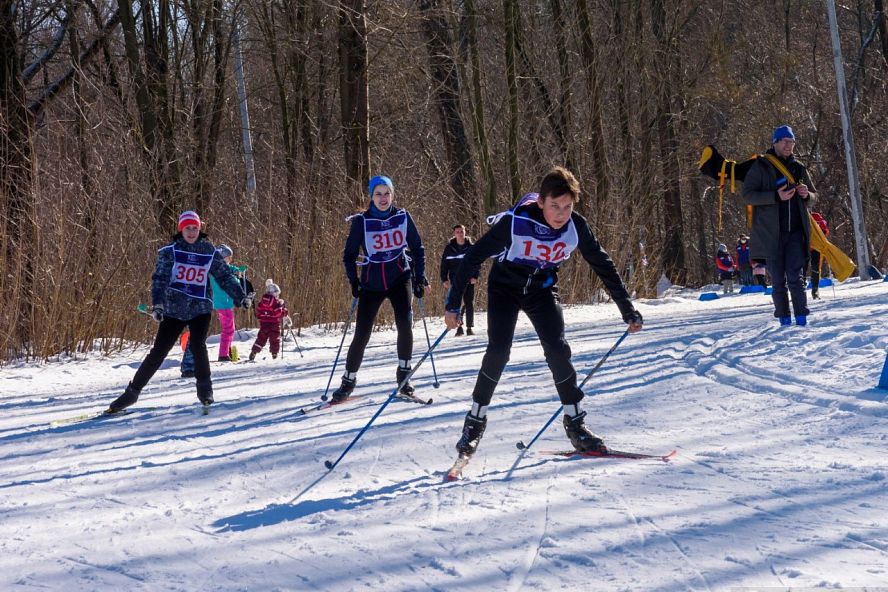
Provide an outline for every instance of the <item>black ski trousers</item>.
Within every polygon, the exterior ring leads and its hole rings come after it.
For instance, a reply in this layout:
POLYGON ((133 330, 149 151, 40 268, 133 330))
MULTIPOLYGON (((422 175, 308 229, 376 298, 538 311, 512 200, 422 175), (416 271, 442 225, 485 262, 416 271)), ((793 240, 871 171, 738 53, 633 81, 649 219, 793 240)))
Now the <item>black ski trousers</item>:
POLYGON ((394 286, 383 292, 373 291, 362 291, 359 297, 355 325, 355 332, 347 353, 346 366, 346 372, 357 372, 361 365, 363 358, 379 308, 387 298, 390 302, 394 312, 397 331, 397 352, 399 360, 410 360, 412 356, 413 345, 411 295, 411 283, 407 281, 394 286))
POLYGON ((461 311, 461 315, 464 314, 466 327, 470 328, 474 327, 474 308, 475 286, 474 284, 469 283, 466 287, 463 293, 463 306, 461 311))
POLYGON ((776 251, 767 261, 768 269, 771 275, 773 288, 772 297, 775 307, 774 316, 778 318, 790 316, 790 294, 792 301, 792 306, 795 316, 804 316, 808 314, 805 274, 805 268, 808 258, 808 251, 803 231, 799 230, 791 232, 779 232, 776 251))
POLYGON ((483 406, 489 405, 495 389, 509 358, 519 311, 523 310, 530 320, 539 338, 560 399, 563 404, 576 404, 585 396, 577 385, 576 372, 571 362, 571 350, 565 338, 563 313, 556 287, 534 290, 527 294, 492 281, 488 287, 488 301, 487 320, 488 344, 472 395, 473 401, 483 406))
POLYGON ((159 326, 154 345, 140 366, 131 382, 133 388, 139 391, 145 386, 157 371, 172 348, 179 340, 180 336, 186 325, 190 331, 189 346, 194 358, 194 371, 197 384, 203 386, 209 386, 211 373, 206 345, 207 334, 211 318, 211 312, 185 321, 166 316, 159 326))

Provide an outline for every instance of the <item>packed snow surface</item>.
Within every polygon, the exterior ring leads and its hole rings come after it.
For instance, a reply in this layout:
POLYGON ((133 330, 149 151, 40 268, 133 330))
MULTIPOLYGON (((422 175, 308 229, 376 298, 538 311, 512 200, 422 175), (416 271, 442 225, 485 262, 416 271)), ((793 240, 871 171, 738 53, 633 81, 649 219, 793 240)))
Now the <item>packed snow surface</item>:
MULTIPOLYGON (((586 384, 587 423, 614 449, 664 454, 677 449, 673 460, 565 459, 544 452, 570 448, 559 417, 527 453, 517 451, 516 441, 528 442, 560 406, 541 349, 527 318, 520 319, 511 358, 490 408, 487 432, 461 481, 445 482, 487 340, 483 312, 474 337, 446 336, 433 356, 440 388, 435 390, 431 360, 422 363, 413 380, 419 395, 435 399, 431 406, 393 400, 332 472, 322 462, 337 458, 390 395, 395 385, 395 331, 374 332, 358 377, 357 401, 301 416, 298 410, 315 404, 326 388, 343 329, 304 328, 297 344, 286 340, 284 355, 273 361, 266 348, 254 363, 212 363, 217 404, 202 417, 192 381, 178 377, 179 349, 174 350, 129 415, 57 426, 57 421, 105 408, 123 389, 147 351, 144 347, 108 357, 96 355, 41 364, 9 364, 0 371, 0 590, 168 591, 521 590, 715 590, 888 589, 888 391, 876 388, 888 348, 888 283, 851 281, 822 290, 805 327, 778 327, 769 297, 749 293, 701 303, 698 290, 672 290, 662 299, 637 301, 646 328, 625 340, 586 384)), ((581 380, 626 330, 614 304, 566 308, 567 335, 581 380)), ((414 362, 427 350, 426 335, 416 311, 414 362)), ((244 359, 256 331, 240 331, 235 342, 244 359)), ((431 342, 445 330, 440 318, 428 318, 431 342)), ((208 347, 215 360, 218 337, 208 347)), ((330 391, 339 383, 340 363, 330 391)))

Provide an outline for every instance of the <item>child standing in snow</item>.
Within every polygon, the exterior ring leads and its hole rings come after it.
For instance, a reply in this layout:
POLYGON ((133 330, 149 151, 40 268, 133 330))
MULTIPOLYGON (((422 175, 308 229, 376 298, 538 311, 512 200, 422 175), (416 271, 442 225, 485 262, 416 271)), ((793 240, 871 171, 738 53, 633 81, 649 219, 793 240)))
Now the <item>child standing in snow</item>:
POLYGON ((196 212, 186 211, 180 215, 177 226, 178 232, 173 238, 173 242, 159 250, 155 271, 152 280, 152 317, 160 324, 153 346, 122 395, 110 404, 107 413, 116 413, 135 403, 144 387, 155 373, 185 328, 189 329, 191 346, 195 361, 195 373, 198 399, 206 406, 214 402, 206 340, 212 309, 212 291, 209 285, 210 276, 214 278, 239 306, 249 308, 251 302, 229 267, 201 229, 201 220, 196 212))
POLYGON ((756 282, 757 283, 764 288, 767 288, 767 270, 766 265, 764 260, 753 260, 753 276, 756 282))
POLYGON ((720 279, 723 286, 723 294, 730 294, 734 292, 733 282, 735 274, 734 260, 729 253, 725 244, 720 244, 715 259, 716 264, 720 275, 720 279))
POLYGON ((260 329, 249 356, 249 361, 254 361, 256 356, 268 341, 272 358, 276 359, 281 346, 281 338, 282 322, 289 321, 289 313, 285 305, 285 301, 280 298, 281 289, 270 279, 266 279, 266 292, 256 307, 256 315, 260 323, 260 329))
POLYGON ((615 265, 596 239, 587 221, 573 210, 580 197, 579 183, 573 174, 561 167, 554 167, 542 180, 539 192, 525 195, 512 210, 505 213, 466 253, 453 279, 446 300, 445 323, 449 329, 456 329, 464 290, 477 269, 488 257, 501 254, 494 264, 488 277, 487 333, 489 341, 472 395, 473 402, 456 448, 463 458, 474 454, 486 427, 488 406, 508 360, 519 312, 524 310, 538 335, 560 399, 564 408, 563 424, 568 437, 577 451, 607 451, 603 440, 588 430, 584 422, 587 413, 579 406, 584 394, 577 385, 576 372, 571 362, 571 349, 565 338, 565 324, 558 294, 557 271, 574 250, 578 250, 601 279, 633 334, 642 329, 643 317, 634 307, 615 265))

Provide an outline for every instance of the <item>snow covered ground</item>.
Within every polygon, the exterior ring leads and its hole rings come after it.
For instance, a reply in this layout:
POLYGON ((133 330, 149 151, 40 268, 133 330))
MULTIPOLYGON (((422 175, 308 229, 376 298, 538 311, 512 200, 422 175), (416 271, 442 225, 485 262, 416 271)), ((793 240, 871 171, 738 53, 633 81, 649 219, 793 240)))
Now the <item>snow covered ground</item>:
MULTIPOLYGON (((446 337, 434 359, 442 387, 433 390, 431 364, 422 365, 414 381, 419 393, 436 401, 430 406, 394 401, 337 467, 328 474, 322 461, 335 460, 391 392, 395 375, 394 331, 374 333, 355 392, 370 395, 344 406, 301 417, 297 410, 314 402, 324 390, 341 335, 308 328, 300 339, 304 359, 287 343, 283 359, 224 365, 212 364, 217 403, 208 416, 200 416, 192 382, 179 378, 177 350, 147 387, 136 407, 151 408, 128 416, 55 427, 50 422, 102 408, 123 390, 147 350, 45 365, 11 365, 0 371, 0 590, 132 591, 421 590, 717 590, 888 589, 888 392, 876 388, 888 346, 888 283, 851 281, 822 291, 807 328, 780 328, 771 316, 770 298, 756 293, 700 303, 692 290, 637 304, 647 320, 644 332, 628 337, 587 385, 590 425, 614 448, 662 453, 679 451, 672 462, 601 459, 562 459, 540 453, 569 445, 558 420, 526 455, 514 443, 531 438, 558 406, 550 376, 529 323, 522 316, 510 362, 491 408, 487 433, 462 482, 444 483, 486 341, 483 313, 477 337, 446 337)), ((568 335, 581 378, 613 344, 625 328, 612 304, 567 309, 568 335)), ((422 324, 415 323, 416 360, 426 347, 422 324)), ((243 331, 237 345, 245 357, 253 336, 243 331)), ((440 319, 429 319, 432 340, 444 330, 440 319)))

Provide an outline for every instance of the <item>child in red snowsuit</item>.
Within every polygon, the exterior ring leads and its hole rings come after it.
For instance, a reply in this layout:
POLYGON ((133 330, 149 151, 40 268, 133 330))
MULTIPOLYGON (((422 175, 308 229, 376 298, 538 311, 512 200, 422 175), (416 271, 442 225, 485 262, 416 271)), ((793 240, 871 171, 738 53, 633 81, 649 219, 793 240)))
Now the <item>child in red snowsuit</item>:
POLYGON ((280 289, 271 279, 267 279, 266 284, 266 293, 255 307, 257 317, 260 323, 260 329, 249 356, 249 361, 254 361, 255 357, 262 349, 267 341, 269 341, 272 358, 276 358, 281 346, 281 335, 282 321, 290 317, 284 301, 280 296, 280 289))

